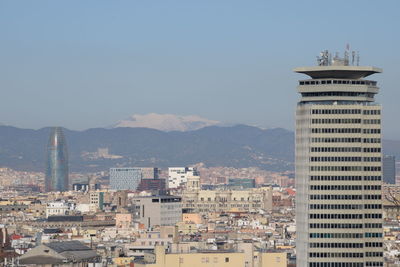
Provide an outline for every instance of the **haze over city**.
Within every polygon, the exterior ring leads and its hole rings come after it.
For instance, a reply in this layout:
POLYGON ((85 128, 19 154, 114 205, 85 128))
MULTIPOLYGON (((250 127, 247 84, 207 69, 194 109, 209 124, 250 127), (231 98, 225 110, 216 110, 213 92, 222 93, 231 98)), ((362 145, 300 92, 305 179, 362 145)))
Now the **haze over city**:
POLYGON ((235 0, 169 1, 44 0, 40 1, 0 1, 0 86, 1 90, 0 121, 0 267, 281 267, 400 267, 400 128, 398 121, 400 92, 397 88, 400 75, 399 1, 239 1, 235 0))
POLYGON ((241 123, 266 127, 294 128, 294 107, 298 97, 295 91, 296 81, 304 76, 291 72, 295 66, 313 66, 318 52, 325 49, 342 53, 347 44, 360 53, 360 65, 372 65, 382 67, 384 72, 376 77, 383 89, 377 100, 384 105, 383 126, 385 138, 399 139, 400 129, 397 122, 399 92, 397 83, 400 39, 398 32, 398 1, 336 1, 329 5, 314 1, 291 1, 277 2, 253 1, 249 3, 241 1, 79 1, 1 1, 0 7, 0 43, 2 103, 0 107, 0 123, 26 128, 37 128, 58 125, 73 129, 84 129, 109 126, 134 114, 161 113, 184 115, 196 115, 226 123, 241 123))

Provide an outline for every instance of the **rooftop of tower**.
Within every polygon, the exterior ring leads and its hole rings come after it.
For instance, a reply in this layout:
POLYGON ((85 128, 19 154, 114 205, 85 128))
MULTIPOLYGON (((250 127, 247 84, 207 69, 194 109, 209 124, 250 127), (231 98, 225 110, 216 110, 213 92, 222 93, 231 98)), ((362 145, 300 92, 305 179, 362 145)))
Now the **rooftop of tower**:
POLYGON ((332 58, 331 54, 327 50, 323 51, 317 59, 318 66, 308 67, 299 67, 294 69, 294 72, 301 73, 305 74, 309 76, 313 79, 338 78, 341 79, 360 79, 366 77, 375 73, 381 73, 382 69, 376 67, 368 66, 359 66, 359 57, 353 50, 351 53, 352 57, 351 64, 349 59, 350 51, 347 49, 344 54, 344 58, 340 58, 338 54, 336 53, 335 57, 332 58))

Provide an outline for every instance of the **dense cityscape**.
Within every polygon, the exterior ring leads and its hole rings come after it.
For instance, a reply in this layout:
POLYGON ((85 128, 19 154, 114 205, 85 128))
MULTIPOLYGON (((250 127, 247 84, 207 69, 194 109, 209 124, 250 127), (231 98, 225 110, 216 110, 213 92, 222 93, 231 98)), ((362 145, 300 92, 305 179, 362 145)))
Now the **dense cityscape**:
POLYGON ((400 90, 398 90, 400 37, 398 33, 400 2, 396 0, 380 1, 219 1, 139 1, 123 0, 49 1, 0 1, 0 86, 1 90, 0 121, 0 267, 382 267, 399 267, 400 263, 400 127, 398 123, 400 90))
MULTIPOLYGON (((298 106, 296 141, 296 171, 272 172, 257 168, 207 167, 204 163, 188 166, 163 168, 134 166, 116 167, 97 173, 69 173, 68 144, 61 127, 55 127, 51 130, 47 146, 45 172, 16 171, 9 168, 0 169, 1 260, 3 266, 147 266, 162 267, 185 266, 243 266, 247 267, 320 266, 358 267, 366 266, 395 266, 399 263, 400 249, 398 242, 400 211, 400 186, 396 185, 396 162, 393 156, 381 156, 379 105, 373 103, 373 94, 379 92, 375 82, 361 79, 382 70, 376 68, 359 66, 349 62, 349 50, 343 58, 332 58, 326 50, 321 55, 318 66, 299 68, 294 70, 311 76, 312 80, 300 80, 298 89, 302 96, 298 106)), ((111 154, 107 147, 99 147, 98 151, 82 157, 119 159, 121 156, 111 154)))

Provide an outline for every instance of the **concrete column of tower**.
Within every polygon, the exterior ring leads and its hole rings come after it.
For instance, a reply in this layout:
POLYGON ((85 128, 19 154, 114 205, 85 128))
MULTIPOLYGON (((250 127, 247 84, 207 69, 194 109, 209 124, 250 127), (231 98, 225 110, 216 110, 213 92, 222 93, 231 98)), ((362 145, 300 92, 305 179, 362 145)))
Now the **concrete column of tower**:
POLYGON ((376 81, 364 79, 368 76, 383 71, 378 68, 366 66, 349 66, 345 60, 341 65, 336 62, 333 66, 329 63, 314 67, 296 67, 295 72, 308 75, 311 79, 299 80, 298 92, 302 95, 297 105, 296 118, 296 211, 297 236, 296 245, 298 267, 350 267, 383 266, 383 244, 381 187, 382 183, 381 124, 381 107, 373 100, 379 89, 376 81))

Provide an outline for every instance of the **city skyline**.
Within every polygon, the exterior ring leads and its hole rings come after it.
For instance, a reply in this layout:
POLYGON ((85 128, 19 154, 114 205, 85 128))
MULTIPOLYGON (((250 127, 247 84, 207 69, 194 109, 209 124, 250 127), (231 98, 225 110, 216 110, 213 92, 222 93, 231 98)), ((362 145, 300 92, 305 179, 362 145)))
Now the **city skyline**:
POLYGON ((311 1, 290 3, 291 8, 285 3, 266 3, 259 1, 248 4, 232 1, 192 3, 142 3, 122 1, 117 4, 98 1, 60 3, 52 2, 32 3, 27 2, 4 2, 0 4, 0 23, 9 26, 0 28, 0 55, 2 59, 0 85, 4 93, 5 104, 0 109, 0 123, 26 128, 39 128, 51 125, 61 125, 70 129, 85 129, 110 125, 133 114, 162 113, 185 115, 195 114, 210 119, 230 123, 240 123, 270 127, 294 128, 293 105, 298 99, 289 90, 298 77, 289 71, 297 65, 313 65, 318 51, 325 49, 344 50, 347 43, 360 53, 361 63, 372 62, 386 70, 379 78, 387 93, 377 98, 383 104, 384 137, 397 140, 400 133, 395 114, 400 113, 396 100, 400 95, 396 87, 400 58, 397 49, 400 39, 397 33, 399 3, 395 1, 380 3, 354 1, 350 3, 343 1, 330 5, 311 1), (55 96, 64 98, 65 102, 55 107, 55 96), (119 105, 110 106, 110 99, 115 99, 119 105), (276 99, 284 101, 287 105, 278 105, 276 99), (48 114, 47 109, 55 110, 48 114))
POLYGON ((0 116, 0 266, 177 267, 392 267, 400 265, 400 130, 396 115, 400 113, 398 81, 400 74, 400 37, 398 33, 400 2, 396 0, 378 1, 243 1, 235 0, 169 1, 91 0, 81 1, 0 1, 0 87, 2 91, 0 116))

